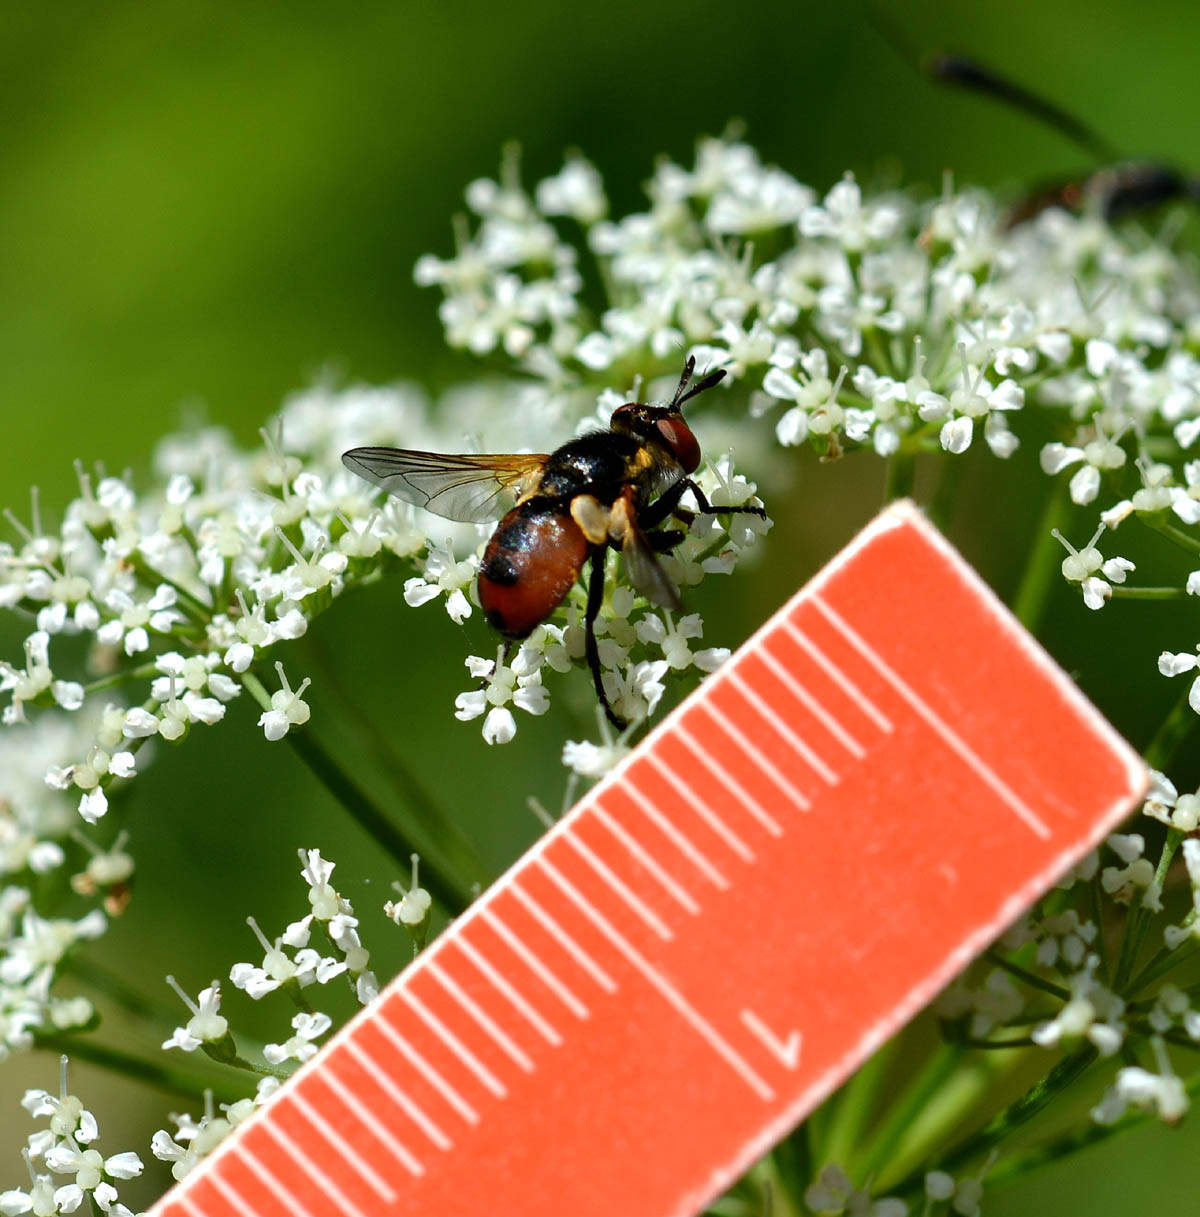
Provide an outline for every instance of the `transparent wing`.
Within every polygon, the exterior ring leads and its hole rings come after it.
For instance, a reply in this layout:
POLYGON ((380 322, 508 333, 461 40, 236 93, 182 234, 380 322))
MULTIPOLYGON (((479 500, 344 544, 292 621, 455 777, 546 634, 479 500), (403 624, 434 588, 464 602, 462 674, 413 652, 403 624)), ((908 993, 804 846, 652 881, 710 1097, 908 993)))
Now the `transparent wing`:
POLYGON ((347 468, 400 499, 429 510, 450 520, 473 523, 487 523, 503 515, 514 503, 536 489, 548 455, 544 454, 445 454, 381 447, 360 447, 344 453, 341 459, 347 468))
POLYGON ((631 520, 626 530, 621 550, 625 576, 635 589, 656 605, 678 612, 683 609, 678 591, 667 575, 641 529, 631 520))

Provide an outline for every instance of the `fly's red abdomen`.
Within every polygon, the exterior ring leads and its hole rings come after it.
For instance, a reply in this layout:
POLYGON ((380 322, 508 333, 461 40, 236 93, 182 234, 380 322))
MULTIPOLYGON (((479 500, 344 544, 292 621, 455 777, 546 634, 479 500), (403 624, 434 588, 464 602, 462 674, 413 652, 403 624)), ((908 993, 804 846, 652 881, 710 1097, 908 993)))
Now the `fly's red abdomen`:
POLYGON ((483 553, 478 582, 479 599, 486 619, 493 627, 510 638, 524 638, 562 602, 576 579, 589 551, 588 542, 569 513, 533 499, 509 512, 501 521, 483 553))

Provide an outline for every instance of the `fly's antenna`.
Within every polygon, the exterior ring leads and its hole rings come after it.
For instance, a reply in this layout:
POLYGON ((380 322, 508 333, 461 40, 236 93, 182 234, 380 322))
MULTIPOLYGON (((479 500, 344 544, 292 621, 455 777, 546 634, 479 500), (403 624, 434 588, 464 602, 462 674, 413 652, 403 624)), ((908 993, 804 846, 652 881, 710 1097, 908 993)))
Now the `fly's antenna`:
POLYGON ((942 52, 935 52, 923 57, 922 64, 924 71, 935 80, 967 89, 993 98, 1018 109, 1059 132, 1100 161, 1109 162, 1120 160, 1121 154, 1114 145, 1093 128, 1063 108, 1017 83, 998 74, 966 56, 942 52))
POLYGON ((726 369, 720 368, 706 374, 689 389, 687 388, 695 368, 695 356, 689 356, 682 373, 679 385, 671 403, 671 410, 679 411, 685 402, 719 383, 726 376, 726 369))
POLYGON ((1123 159, 1122 154, 1103 136, 1067 110, 966 56, 947 52, 922 52, 916 48, 904 29, 877 3, 870 3, 867 10, 869 23, 898 56, 916 70, 937 81, 988 96, 1023 112, 1062 134, 1099 161, 1109 163, 1123 159))

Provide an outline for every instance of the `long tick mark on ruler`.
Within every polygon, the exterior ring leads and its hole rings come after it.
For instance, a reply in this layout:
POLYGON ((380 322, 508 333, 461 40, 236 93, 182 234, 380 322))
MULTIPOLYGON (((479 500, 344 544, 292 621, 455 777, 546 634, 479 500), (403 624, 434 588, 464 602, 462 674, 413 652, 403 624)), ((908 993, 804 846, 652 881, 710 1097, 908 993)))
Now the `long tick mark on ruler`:
POLYGON ((725 1039, 641 953, 544 857, 541 866, 563 893, 596 927, 643 977, 738 1075, 764 1101, 772 1100, 775 1092, 725 1039))
MULTIPOLYGON (((893 724, 845 673, 798 627, 792 621, 783 621, 783 629, 813 660, 875 723, 878 728, 886 733, 891 733, 894 729, 893 724)), ((816 595, 807 598, 808 602, 820 605, 816 595)))
POLYGON ((859 742, 796 678, 764 645, 756 654, 792 696, 798 702, 814 717, 858 760, 865 758, 866 750, 859 742))

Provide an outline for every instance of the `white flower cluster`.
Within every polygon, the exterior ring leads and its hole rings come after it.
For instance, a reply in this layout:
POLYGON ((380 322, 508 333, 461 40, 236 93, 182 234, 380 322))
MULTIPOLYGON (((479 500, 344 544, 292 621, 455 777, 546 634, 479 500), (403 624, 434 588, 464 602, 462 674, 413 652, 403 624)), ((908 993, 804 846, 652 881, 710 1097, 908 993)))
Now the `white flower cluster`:
MULTIPOLYGON (((826 460, 862 447, 901 460, 923 452, 963 453, 979 439, 1003 459, 1019 447, 1023 413, 1040 412, 1060 438, 1043 443, 1040 466, 1051 478, 1071 470, 1067 492, 1075 505, 1094 505, 1110 529, 1132 514, 1176 540, 1195 564, 1200 542, 1200 465, 1183 455, 1200 437, 1200 284, 1191 265, 1141 232, 1114 230, 1098 213, 1075 216, 1053 209, 1012 227, 994 200, 979 193, 948 191, 928 204, 898 191, 867 197, 850 176, 823 197, 732 139, 701 140, 693 167, 662 161, 648 184, 649 208, 613 219, 597 170, 575 155, 557 175, 525 191, 510 154, 500 182, 478 181, 466 191, 475 229, 460 228, 455 257, 419 261, 417 282, 441 287, 447 341, 477 353, 502 350, 547 393, 575 377, 634 369, 668 371, 683 350, 749 386, 749 396, 731 394, 751 417, 771 416, 781 445, 809 444, 826 460), (599 265, 598 284, 585 280, 584 265, 599 265), (587 306, 598 290, 606 299, 601 311, 587 306)), ((1132 560, 1101 556, 1094 538, 1062 565, 1090 608, 1100 608, 1135 568, 1132 560)), ((1180 571, 1173 592, 1200 594, 1199 571, 1180 571)), ((1163 654, 1167 675, 1196 666, 1196 656, 1163 654)))
POLYGON ((95 1146, 100 1134, 96 1118, 67 1087, 67 1059, 62 1057, 59 1095, 40 1089, 27 1090, 21 1104, 33 1119, 48 1119, 48 1125, 29 1136, 23 1155, 29 1172, 30 1187, 10 1189, 0 1193, 0 1214, 10 1217, 27 1214, 46 1217, 98 1209, 114 1217, 135 1217, 129 1208, 119 1201, 116 1182, 140 1176, 144 1165, 136 1153, 127 1151, 105 1157, 95 1146))

